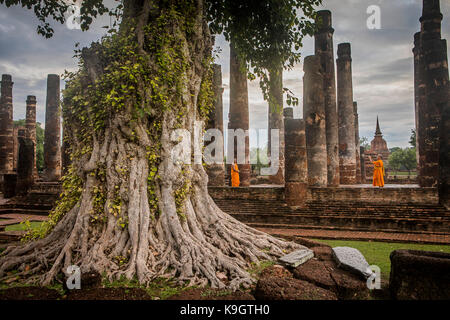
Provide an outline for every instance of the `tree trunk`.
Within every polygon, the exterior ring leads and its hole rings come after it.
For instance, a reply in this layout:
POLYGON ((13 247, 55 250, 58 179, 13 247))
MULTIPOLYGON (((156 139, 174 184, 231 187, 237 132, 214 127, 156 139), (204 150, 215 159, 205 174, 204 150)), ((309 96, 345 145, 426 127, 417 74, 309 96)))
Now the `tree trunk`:
MULTIPOLYGON (((212 40, 204 15, 203 1, 198 0, 189 6, 162 5, 159 1, 136 1, 125 1, 124 17, 120 31, 113 41, 105 40, 82 52, 82 68, 69 83, 64 98, 70 96, 70 106, 63 106, 66 136, 69 141, 73 162, 64 181, 64 196, 52 213, 49 231, 43 238, 5 250, 0 261, 0 278, 4 278, 8 270, 15 269, 30 282, 38 280, 45 285, 53 281, 71 265, 79 266, 82 272, 96 271, 113 279, 123 275, 130 279, 136 276, 140 283, 146 283, 158 277, 175 277, 181 281, 189 280, 191 285, 207 285, 237 289, 241 285, 248 285, 254 280, 246 270, 255 262, 272 259, 300 246, 294 243, 282 241, 244 225, 220 210, 209 195, 207 188, 207 176, 201 164, 182 164, 172 162, 172 153, 177 142, 171 141, 171 133, 176 128, 184 128, 193 134, 195 121, 201 120, 207 101, 212 40), (227 275, 228 281, 220 281, 219 273, 227 275), (128 37, 133 44, 120 41, 128 37), (117 53, 125 45, 126 51, 117 53)), ((196 145, 201 150, 200 141, 192 139, 191 149, 196 145)))

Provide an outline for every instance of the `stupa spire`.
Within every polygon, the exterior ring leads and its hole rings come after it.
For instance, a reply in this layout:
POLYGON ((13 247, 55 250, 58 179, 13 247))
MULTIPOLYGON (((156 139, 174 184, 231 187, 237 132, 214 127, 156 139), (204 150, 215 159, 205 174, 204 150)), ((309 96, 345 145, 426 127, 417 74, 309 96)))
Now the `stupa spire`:
POLYGON ((377 115, 376 129, 375 134, 376 135, 382 135, 379 124, 379 120, 377 115))

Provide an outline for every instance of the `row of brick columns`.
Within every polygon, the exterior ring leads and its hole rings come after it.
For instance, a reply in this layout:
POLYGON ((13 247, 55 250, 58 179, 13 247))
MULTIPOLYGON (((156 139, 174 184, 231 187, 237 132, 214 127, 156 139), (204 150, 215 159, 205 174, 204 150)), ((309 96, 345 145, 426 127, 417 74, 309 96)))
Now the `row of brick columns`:
POLYGON ((423 0, 423 6, 422 17, 420 18, 421 30, 414 35, 414 46, 413 50, 414 60, 414 79, 417 153, 418 159, 419 183, 421 187, 438 187, 441 203, 450 208, 450 128, 449 81, 447 47, 446 40, 441 38, 441 23, 443 16, 440 10, 440 0, 423 0))
MULTIPOLYGON (((305 58, 304 98, 304 113, 308 169, 308 182, 310 186, 324 187, 328 186, 335 187, 341 184, 354 184, 362 182, 362 176, 361 169, 357 107, 353 100, 350 44, 346 43, 338 45, 337 74, 338 82, 336 91, 335 70, 335 63, 333 49, 333 33, 331 12, 327 10, 318 11, 317 20, 319 28, 315 36, 315 55, 305 58)), ((282 185, 286 182, 285 178, 288 174, 285 164, 285 128, 282 111, 283 101, 282 66, 269 71, 269 77, 272 99, 269 103, 268 120, 268 149, 270 157, 271 143, 271 129, 279 129, 279 169, 277 173, 269 177, 270 183, 282 185)), ((230 45, 230 105, 228 129, 241 129, 245 131, 249 129, 249 113, 247 79, 246 73, 241 70, 241 66, 235 49, 230 45)), ((219 119, 223 110, 221 76, 215 76, 214 84, 216 98, 214 118, 207 126, 218 128, 219 119)), ((241 186, 250 186, 251 166, 249 162, 249 143, 247 135, 245 139, 245 164, 240 164, 240 176, 241 186)), ((211 165, 208 169, 210 180, 209 185, 224 185, 220 170, 225 170, 224 166, 211 165)), ((230 166, 227 165, 225 176, 229 176, 230 166)), ((237 137, 234 142, 235 158, 237 147, 237 137)), ((215 70, 221 70, 218 65, 215 70)))
MULTIPOLYGON (((13 114, 13 84, 11 75, 2 75, 1 87, 0 110, 0 175, 2 176, 4 197, 9 197, 19 194, 26 193, 33 184, 38 178, 38 174, 36 164, 36 97, 31 95, 27 96, 26 105, 26 113, 25 126, 17 129, 17 136, 14 135, 13 114)), ((48 75, 47 86, 46 119, 44 149, 44 163, 45 169, 43 177, 44 181, 59 181, 61 173, 60 130, 60 77, 57 75, 48 75)))
MULTIPOLYGON (((358 105, 353 98, 351 45, 347 43, 338 44, 337 57, 334 61, 332 19, 330 10, 322 10, 317 13, 318 30, 315 35, 315 56, 305 57, 303 120, 293 119, 291 108, 284 109, 285 117, 282 116, 282 70, 269 70, 273 100, 269 101, 268 124, 270 153, 270 129, 280 129, 280 168, 277 174, 270 177, 272 184, 286 184, 286 199, 293 204, 306 192, 306 186, 315 187, 335 187, 341 185, 365 183, 365 171, 364 151, 359 142, 359 126, 358 105)), ((419 163, 419 182, 422 187, 439 187, 440 198, 448 202, 450 178, 449 132, 448 73, 446 42, 441 39, 441 15, 438 0, 424 0, 423 14, 421 20, 421 31, 415 35, 414 60, 416 124, 417 130, 417 148, 419 163)), ((247 80, 246 74, 241 69, 237 54, 231 45, 230 64, 230 108, 228 129, 249 129, 249 114, 247 80)), ((222 96, 222 84, 219 66, 215 66, 215 78, 216 110, 212 127, 220 127, 223 109, 222 96)), ((245 164, 240 165, 241 186, 250 186, 250 173, 248 137, 245 138, 245 164)), ((229 165, 224 175, 225 166, 216 166, 209 169, 210 185, 225 185, 224 176, 229 175, 229 165)))

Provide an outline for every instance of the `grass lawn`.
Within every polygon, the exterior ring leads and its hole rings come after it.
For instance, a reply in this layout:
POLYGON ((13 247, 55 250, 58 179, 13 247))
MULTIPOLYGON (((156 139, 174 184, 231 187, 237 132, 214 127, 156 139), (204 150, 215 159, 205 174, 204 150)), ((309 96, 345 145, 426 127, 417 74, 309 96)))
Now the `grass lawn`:
MULTIPOLYGON (((402 176, 408 176, 408 172, 397 172, 391 171, 393 172, 389 172, 389 176, 395 176, 393 175, 402 176)), ((413 177, 417 176, 417 173, 415 172, 411 172, 410 176, 413 177)))
POLYGON ((9 225, 5 227, 5 231, 27 231, 30 226, 33 230, 41 228, 42 222, 30 222, 28 227, 27 224, 23 223, 11 225, 9 225))
POLYGON ((380 267, 383 281, 388 281, 390 272, 390 253, 395 250, 402 249, 422 250, 429 251, 446 252, 450 253, 450 245, 428 245, 422 244, 400 243, 375 242, 365 241, 355 241, 333 240, 313 239, 316 241, 330 245, 331 247, 344 246, 352 247, 358 249, 364 256, 370 265, 376 265, 380 267))

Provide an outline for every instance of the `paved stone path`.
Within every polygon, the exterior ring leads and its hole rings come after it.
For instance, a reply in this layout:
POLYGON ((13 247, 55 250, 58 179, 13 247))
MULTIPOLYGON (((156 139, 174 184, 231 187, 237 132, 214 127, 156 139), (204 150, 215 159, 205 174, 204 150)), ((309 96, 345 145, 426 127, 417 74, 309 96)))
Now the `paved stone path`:
POLYGON ((38 221, 38 222, 42 221, 46 221, 48 220, 48 216, 37 215, 21 214, 0 214, 0 219, 12 219, 22 221, 28 220, 33 221, 38 221))
POLYGON ((368 240, 384 242, 397 242, 412 243, 435 244, 450 245, 450 235, 423 234, 403 233, 370 232, 331 230, 294 229, 256 228, 259 230, 273 235, 288 236, 296 236, 310 238, 340 240, 357 240, 366 241, 368 240))

